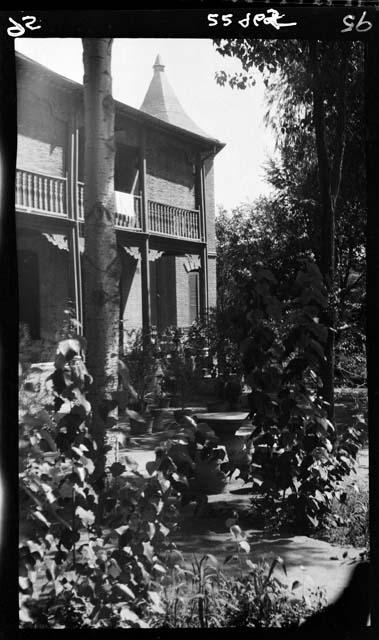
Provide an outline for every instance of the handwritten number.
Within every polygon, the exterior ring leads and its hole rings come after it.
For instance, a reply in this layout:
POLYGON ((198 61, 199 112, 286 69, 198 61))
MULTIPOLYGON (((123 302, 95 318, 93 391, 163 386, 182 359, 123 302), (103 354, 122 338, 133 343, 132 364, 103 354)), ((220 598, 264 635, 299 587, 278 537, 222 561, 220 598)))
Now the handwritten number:
POLYGON ((31 30, 41 29, 40 28, 42 27, 39 25, 33 26, 31 25, 35 25, 36 21, 36 17, 32 16, 26 16, 21 19, 25 22, 26 27, 31 30))
POLYGON ((371 22, 367 20, 363 20, 366 15, 366 10, 362 15, 358 23, 357 22, 356 30, 359 32, 364 32, 370 30, 372 27, 373 26, 371 22), (363 28, 363 25, 367 25, 367 26, 363 28))
POLYGON ((358 32, 365 32, 370 30, 373 26, 371 22, 365 19, 367 11, 364 11, 359 20, 355 26, 355 21, 356 17, 350 14, 345 16, 343 19, 343 22, 346 28, 341 30, 341 33, 350 32, 354 30, 354 29, 358 32))
POLYGON ((8 35, 16 38, 17 37, 21 36, 25 33, 25 29, 22 25, 11 18, 9 18, 9 21, 15 26, 9 27, 8 27, 7 31, 8 35))
POLYGON ((26 28, 30 30, 34 30, 42 28, 40 25, 36 25, 36 17, 32 16, 24 16, 21 21, 25 22, 25 28, 22 24, 9 17, 9 21, 15 26, 7 27, 7 34, 12 37, 16 38, 24 35, 26 28))

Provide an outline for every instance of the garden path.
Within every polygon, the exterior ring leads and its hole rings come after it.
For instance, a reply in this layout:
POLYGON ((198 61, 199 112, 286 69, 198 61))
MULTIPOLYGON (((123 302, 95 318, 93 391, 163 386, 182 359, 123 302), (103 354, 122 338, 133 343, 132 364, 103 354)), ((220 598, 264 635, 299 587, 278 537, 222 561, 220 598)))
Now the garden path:
MULTIPOLYGON (((194 505, 187 507, 182 516, 180 530, 175 541, 186 562, 190 564, 194 554, 199 559, 208 552, 216 557, 221 568, 229 575, 237 575, 241 570, 239 563, 235 561, 224 565, 224 559, 235 551, 226 522, 234 510, 239 514, 238 522, 245 534, 250 546, 249 558, 254 562, 260 559, 266 559, 270 562, 279 555, 286 565, 287 578, 280 566, 276 569, 278 579, 291 586, 294 581, 299 581, 301 585, 299 589, 307 591, 315 590, 319 587, 324 589, 328 602, 334 601, 346 585, 354 565, 354 559, 358 557, 361 550, 350 547, 342 547, 305 536, 269 536, 261 530, 251 528, 246 517, 246 511, 249 504, 249 494, 242 490, 243 481, 232 480, 222 494, 208 496, 208 506, 202 514, 194 517, 194 505)), ((141 471, 146 473, 146 463, 155 459, 154 450, 162 440, 166 439, 165 433, 163 432, 131 439, 127 454, 137 462, 141 471)), ((357 479, 359 485, 368 482, 368 449, 364 448, 359 452, 357 479)), ((247 427, 243 427, 237 434, 242 436, 247 427)))

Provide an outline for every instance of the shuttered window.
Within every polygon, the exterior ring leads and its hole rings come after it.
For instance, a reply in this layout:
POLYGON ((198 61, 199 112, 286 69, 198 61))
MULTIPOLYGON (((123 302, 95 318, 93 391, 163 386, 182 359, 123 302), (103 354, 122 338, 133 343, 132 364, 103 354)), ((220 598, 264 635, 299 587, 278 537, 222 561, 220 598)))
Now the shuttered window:
POLYGON ((200 307, 199 284, 199 271, 192 271, 188 273, 189 291, 189 324, 191 324, 199 317, 200 307))

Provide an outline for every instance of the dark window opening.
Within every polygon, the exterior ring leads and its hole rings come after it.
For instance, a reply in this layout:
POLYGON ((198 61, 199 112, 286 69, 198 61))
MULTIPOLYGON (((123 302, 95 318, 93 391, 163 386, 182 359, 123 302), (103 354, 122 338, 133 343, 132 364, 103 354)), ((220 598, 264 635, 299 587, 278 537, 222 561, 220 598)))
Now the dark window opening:
POLYGON ((40 339, 40 286, 38 258, 35 252, 24 250, 19 252, 18 265, 19 295, 19 322, 28 326, 31 339, 40 339))
POLYGON ((116 149, 115 164, 115 190, 126 193, 132 193, 139 196, 139 163, 138 150, 139 149, 122 144, 118 144, 116 149))

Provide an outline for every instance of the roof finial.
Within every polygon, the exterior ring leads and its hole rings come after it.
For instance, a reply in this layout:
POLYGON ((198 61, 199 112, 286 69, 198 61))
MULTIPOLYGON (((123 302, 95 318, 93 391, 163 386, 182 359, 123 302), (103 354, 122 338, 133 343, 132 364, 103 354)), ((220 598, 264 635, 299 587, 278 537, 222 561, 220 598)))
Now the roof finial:
POLYGON ((165 68, 165 66, 162 62, 160 55, 159 53, 156 58, 155 62, 153 66, 154 71, 163 72, 165 68))

